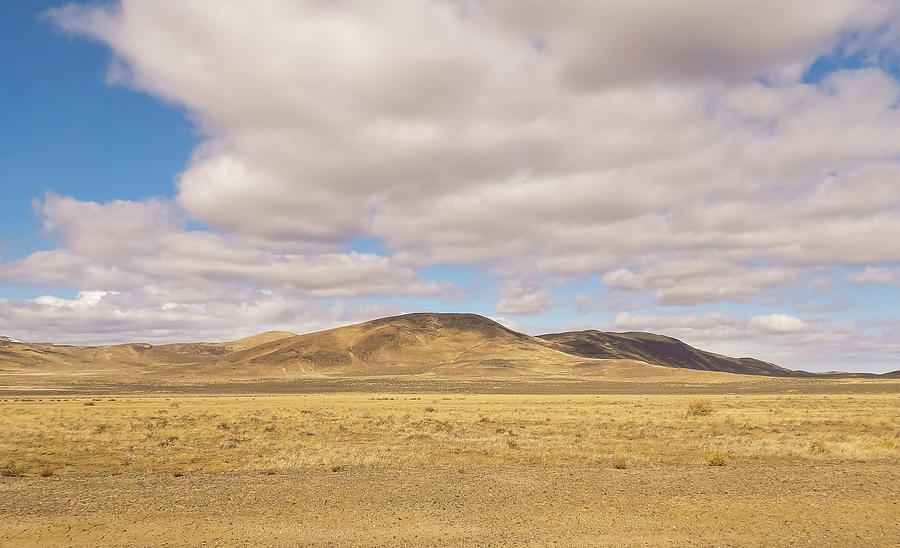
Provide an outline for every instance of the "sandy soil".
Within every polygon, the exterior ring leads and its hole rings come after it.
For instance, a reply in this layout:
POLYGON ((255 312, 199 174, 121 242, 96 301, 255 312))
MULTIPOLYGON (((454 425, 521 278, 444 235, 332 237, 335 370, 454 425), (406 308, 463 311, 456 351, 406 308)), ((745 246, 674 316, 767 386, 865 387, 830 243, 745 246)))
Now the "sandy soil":
POLYGON ((105 546, 188 545, 456 546, 517 545, 556 546, 590 545, 809 546, 895 546, 900 538, 900 469, 892 464, 816 463, 770 465, 751 463, 717 468, 685 465, 621 470, 598 468, 427 469, 414 472, 377 469, 351 469, 268 475, 238 473, 166 475, 78 476, 7 478, 0 479, 0 544, 7 546, 101 545, 105 546))
POLYGON ((636 379, 629 381, 582 378, 447 378, 420 376, 390 376, 283 379, 263 379, 255 381, 205 382, 114 382, 53 376, 44 378, 16 375, 0 375, 0 397, 36 397, 47 396, 168 394, 179 395, 250 394, 400 393, 489 394, 678 394, 713 395, 738 394, 900 394, 900 379, 798 379, 699 372, 687 370, 685 379, 676 379, 666 382, 636 379), (717 379, 711 382, 695 376, 705 373, 717 379))
POLYGON ((740 383, 701 384, 524 382, 357 379, 296 385, 329 393, 276 396, 287 385, 258 383, 243 396, 203 395, 206 387, 188 386, 156 395, 50 397, 20 392, 0 399, 0 546, 511 546, 897 546, 900 533, 900 438, 898 382, 749 379, 740 383), (691 415, 691 406, 704 400, 712 407, 709 415, 691 415), (708 458, 714 448, 728 456, 725 466, 714 466, 708 458), (392 388, 393 395, 371 394, 373 387, 392 388))

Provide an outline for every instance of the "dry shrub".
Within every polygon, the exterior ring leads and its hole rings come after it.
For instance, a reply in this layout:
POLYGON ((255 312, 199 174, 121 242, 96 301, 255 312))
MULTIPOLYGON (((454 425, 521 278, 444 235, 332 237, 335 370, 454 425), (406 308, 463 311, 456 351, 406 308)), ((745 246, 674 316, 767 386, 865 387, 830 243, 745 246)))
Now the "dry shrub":
POLYGON ((5 477, 20 477, 24 476, 25 472, 24 468, 14 463, 10 463, 0 468, 0 476, 5 477))
POLYGON ((625 447, 622 445, 620 445, 615 448, 613 455, 613 459, 612 463, 614 468, 619 470, 627 468, 628 461, 625 447))
POLYGON ((712 403, 706 399, 695 399, 689 403, 687 412, 688 416, 709 416, 713 411, 712 403))
POLYGON ((719 449, 711 449, 707 455, 707 464, 710 466, 725 466, 728 460, 728 456, 726 451, 719 449))

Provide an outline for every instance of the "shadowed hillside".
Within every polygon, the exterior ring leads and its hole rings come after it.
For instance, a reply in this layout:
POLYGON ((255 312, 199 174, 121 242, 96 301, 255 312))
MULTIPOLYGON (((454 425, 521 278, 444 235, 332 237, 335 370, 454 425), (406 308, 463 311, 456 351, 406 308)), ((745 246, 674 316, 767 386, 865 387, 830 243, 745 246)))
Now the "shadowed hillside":
POLYGON ((513 331, 487 318, 473 314, 439 314, 421 313, 379 319, 359 324, 287 338, 256 346, 226 356, 222 362, 236 369, 242 367, 290 375, 374 375, 417 374, 499 376, 571 374, 573 367, 589 360, 559 351, 540 339, 513 331))
POLYGON ((733 358, 699 350, 673 338, 646 333, 611 333, 588 331, 531 336, 516 332, 476 314, 419 313, 378 319, 344 327, 302 335, 285 332, 267 332, 227 343, 181 343, 156 346, 144 343, 86 347, 20 342, 0 336, 0 374, 9 380, 16 376, 47 380, 69 378, 107 380, 199 380, 203 382, 234 379, 410 375, 457 377, 603 377, 611 379, 706 380, 721 379, 722 372, 783 377, 875 377, 863 374, 815 374, 790 370, 752 358, 733 358))
POLYGON ((789 370, 770 363, 751 358, 733 358, 697 349, 675 338, 643 332, 611 333, 592 330, 541 335, 540 338, 554 343, 563 351, 580 356, 599 359, 631 359, 659 365, 708 371, 720 371, 743 374, 791 377, 813 375, 805 372, 789 370))

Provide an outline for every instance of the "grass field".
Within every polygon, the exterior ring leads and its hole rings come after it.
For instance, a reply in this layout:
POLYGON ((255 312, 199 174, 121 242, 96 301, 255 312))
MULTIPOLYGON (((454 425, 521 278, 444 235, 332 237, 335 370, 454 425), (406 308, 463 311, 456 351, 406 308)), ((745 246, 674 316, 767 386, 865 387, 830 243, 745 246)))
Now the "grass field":
POLYGON ((665 463, 702 464, 710 454, 724 454, 731 464, 748 460, 842 460, 871 461, 900 459, 900 398, 892 395, 665 396, 360 395, 338 394, 258 397, 88 398, 1 402, 0 466, 6 473, 37 474, 226 471, 283 471, 339 467, 404 467, 498 465, 609 466, 615 461, 637 466, 665 463))
POLYGON ((277 507, 291 508, 289 484, 306 491, 311 500, 327 499, 331 505, 303 518, 303 524, 279 521, 284 537, 273 537, 258 523, 222 537, 223 542, 418 544, 426 539, 413 536, 417 528, 401 529, 403 514, 433 526, 429 543, 554 543, 589 539, 574 533, 595 531, 592 543, 698 541, 689 531, 732 544, 748 543, 763 525, 770 542, 801 538, 864 545, 884 544, 900 532, 895 522, 900 461, 900 397, 894 394, 654 395, 327 394, 279 396, 198 396, 6 398, 0 399, 0 544, 104 543, 88 532, 111 534, 124 524, 143 527, 141 535, 103 537, 112 544, 173 542, 187 544, 219 538, 197 525, 230 511, 204 501, 212 491, 233 499, 268 484, 270 494, 255 502, 241 498, 242 519, 257 514, 264 523, 277 507), (480 528, 460 530, 467 506, 507 516, 515 514, 524 497, 547 503, 534 525, 555 515, 582 520, 575 530, 546 522, 539 530, 521 522, 507 538, 489 520, 480 528), (358 512, 375 500, 381 505, 368 526, 328 521, 358 512), (145 510, 139 499, 153 507, 173 499, 191 510, 173 517, 145 510), (183 523, 193 536, 164 536, 172 519, 183 523), (800 524, 793 521, 813 504, 831 500, 800 524), (648 515, 641 503, 654 505, 670 517, 648 515), (617 505, 619 518, 632 514, 634 521, 610 519, 609 509, 617 505), (440 517, 421 513, 432 503, 440 505, 440 517), (450 497, 446 487, 473 486, 450 497), (143 494, 130 508, 131 489, 143 494), (463 517, 452 523, 439 521, 460 512, 463 517), (751 501, 762 506, 755 513, 747 508, 751 501), (673 522, 677 535, 660 526, 673 522), (399 512, 397 522, 379 522, 399 512), (113 506, 121 516, 110 522, 113 506), (367 504, 357 497, 370 492, 367 504))

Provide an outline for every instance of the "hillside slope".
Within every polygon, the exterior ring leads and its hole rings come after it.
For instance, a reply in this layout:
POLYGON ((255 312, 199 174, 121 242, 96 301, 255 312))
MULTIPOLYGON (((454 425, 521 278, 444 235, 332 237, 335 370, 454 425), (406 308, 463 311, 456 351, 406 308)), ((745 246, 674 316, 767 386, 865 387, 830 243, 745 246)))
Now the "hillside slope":
POLYGON ((270 332, 227 343, 184 343, 155 346, 143 343, 90 347, 21 343, 0 340, 0 374, 62 379, 71 377, 115 381, 140 379, 155 380, 199 380, 208 381, 279 377, 405 375, 472 377, 601 377, 621 379, 651 379, 670 380, 685 376, 675 369, 631 359, 593 359, 569 353, 555 343, 513 331, 487 318, 473 314, 441 314, 419 313, 386 318, 309 334, 297 335, 285 332, 270 332))
POLYGON ((813 376, 809 373, 786 369, 770 363, 751 358, 733 358, 697 349, 677 339, 655 334, 638 332, 612 333, 593 330, 540 335, 540 338, 553 343, 560 349, 571 354, 589 358, 602 359, 630 359, 658 365, 708 371, 718 371, 744 374, 790 377, 813 376))
POLYGON ((752 358, 734 358, 700 350, 674 338, 647 333, 608 333, 594 330, 543 335, 535 337, 513 331, 485 317, 473 314, 416 313, 380 319, 303 335, 280 331, 267 332, 235 341, 220 343, 181 343, 156 346, 144 343, 86 347, 20 342, 0 336, 0 375, 54 378, 73 377, 109 380, 177 380, 194 379, 206 381, 279 377, 405 375, 489 377, 529 376, 598 377, 625 379, 721 378, 722 373, 731 373, 780 377, 878 377, 871 374, 816 374, 794 371, 752 358))
POLYGON ((394 374, 509 375, 568 374, 573 366, 587 360, 557 350, 543 340, 513 331, 487 318, 473 314, 431 314, 423 313, 384 318, 325 331, 285 338, 259 345, 225 356, 221 365, 237 370, 242 368, 275 374, 302 375, 390 375, 394 374))

